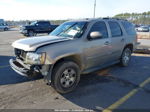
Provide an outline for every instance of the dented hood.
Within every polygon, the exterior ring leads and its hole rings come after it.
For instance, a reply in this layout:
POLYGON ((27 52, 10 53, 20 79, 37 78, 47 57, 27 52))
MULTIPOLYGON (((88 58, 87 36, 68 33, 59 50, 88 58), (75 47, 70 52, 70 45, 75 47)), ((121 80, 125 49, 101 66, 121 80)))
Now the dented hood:
POLYGON ((72 40, 72 38, 64 37, 50 36, 42 36, 38 37, 34 37, 22 39, 16 41, 11 45, 15 48, 22 49, 22 50, 27 51, 35 51, 38 47, 48 44, 52 44, 53 43, 65 41, 70 40, 72 40))

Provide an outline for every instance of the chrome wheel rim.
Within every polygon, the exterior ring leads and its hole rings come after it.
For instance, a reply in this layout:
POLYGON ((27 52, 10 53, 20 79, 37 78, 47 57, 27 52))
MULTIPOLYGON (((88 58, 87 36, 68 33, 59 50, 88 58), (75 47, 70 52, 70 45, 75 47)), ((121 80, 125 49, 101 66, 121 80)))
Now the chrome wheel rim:
POLYGON ((71 68, 66 68, 68 69, 65 69, 61 76, 60 82, 63 87, 66 88, 71 87, 74 83, 76 79, 76 74, 75 70, 71 68))
POLYGON ((128 49, 126 49, 123 56, 123 60, 124 64, 128 64, 129 61, 131 56, 131 51, 128 49))
POLYGON ((29 36, 34 36, 34 34, 31 30, 29 33, 29 36))

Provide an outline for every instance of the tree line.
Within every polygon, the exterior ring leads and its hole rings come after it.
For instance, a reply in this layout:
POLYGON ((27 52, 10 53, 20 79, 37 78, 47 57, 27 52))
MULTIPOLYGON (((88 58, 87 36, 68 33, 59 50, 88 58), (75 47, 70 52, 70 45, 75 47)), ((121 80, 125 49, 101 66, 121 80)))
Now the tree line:
MULTIPOLYGON (((113 18, 117 18, 124 19, 128 20, 134 23, 135 24, 139 24, 150 25, 150 11, 146 12, 140 13, 123 13, 115 15, 113 18)), ((17 26, 22 25, 26 25, 30 22, 34 22, 33 21, 25 20, 21 21, 7 21, 5 22, 9 25, 17 26)), ((48 20, 53 24, 60 25, 61 24, 69 20, 48 20)))
POLYGON ((146 12, 140 13, 124 13, 118 14, 114 16, 116 18, 125 19, 130 21, 136 24, 139 24, 150 25, 150 11, 146 12))

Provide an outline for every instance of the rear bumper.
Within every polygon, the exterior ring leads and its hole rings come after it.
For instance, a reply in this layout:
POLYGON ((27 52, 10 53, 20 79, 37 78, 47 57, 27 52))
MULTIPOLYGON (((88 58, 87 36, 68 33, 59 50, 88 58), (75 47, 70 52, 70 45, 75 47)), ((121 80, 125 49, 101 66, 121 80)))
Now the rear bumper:
POLYGON ((36 66, 36 70, 35 67, 30 68, 30 69, 26 67, 22 64, 15 60, 11 59, 10 58, 9 62, 12 69, 19 74, 23 76, 30 77, 35 76, 41 73, 37 71, 39 71, 36 66))

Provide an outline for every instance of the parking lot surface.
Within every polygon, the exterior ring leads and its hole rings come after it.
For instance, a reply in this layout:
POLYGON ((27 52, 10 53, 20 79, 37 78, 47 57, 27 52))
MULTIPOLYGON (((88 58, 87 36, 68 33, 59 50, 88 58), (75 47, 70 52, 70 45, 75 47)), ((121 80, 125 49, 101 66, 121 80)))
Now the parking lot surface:
POLYGON ((10 67, 8 62, 10 58, 13 58, 13 49, 11 46, 12 42, 18 39, 25 38, 16 30, 12 31, 0 32, 0 109, 73 109, 77 110, 84 109, 90 110, 97 111, 103 110, 105 112, 109 112, 109 109, 115 110, 116 109, 139 109, 143 112, 146 110, 150 110, 150 55, 146 54, 133 54, 132 57, 131 62, 128 67, 123 68, 118 65, 115 65, 102 70, 98 71, 94 73, 88 74, 81 77, 81 80, 77 88, 72 92, 68 94, 63 95, 59 94, 50 86, 46 85, 42 78, 32 79, 27 78, 19 75, 13 71, 10 67))

